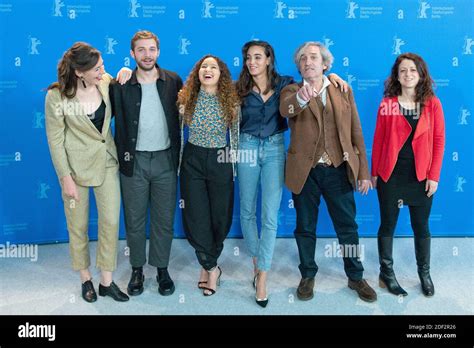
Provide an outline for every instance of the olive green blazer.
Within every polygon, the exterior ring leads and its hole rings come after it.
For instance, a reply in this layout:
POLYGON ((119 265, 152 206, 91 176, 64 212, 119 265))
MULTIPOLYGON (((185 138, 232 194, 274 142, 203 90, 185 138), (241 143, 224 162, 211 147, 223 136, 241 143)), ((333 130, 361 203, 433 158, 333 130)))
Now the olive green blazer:
POLYGON ((110 126, 112 112, 109 97, 109 84, 112 76, 105 74, 98 87, 106 106, 106 110, 102 132, 101 134, 87 115, 86 111, 81 109, 79 102, 75 97, 70 99, 61 97, 60 92, 57 88, 48 91, 45 102, 45 121, 47 138, 53 164, 59 179, 70 174, 76 183, 82 186, 100 186, 105 179, 106 166, 110 166, 111 157, 118 163, 117 153, 110 126))

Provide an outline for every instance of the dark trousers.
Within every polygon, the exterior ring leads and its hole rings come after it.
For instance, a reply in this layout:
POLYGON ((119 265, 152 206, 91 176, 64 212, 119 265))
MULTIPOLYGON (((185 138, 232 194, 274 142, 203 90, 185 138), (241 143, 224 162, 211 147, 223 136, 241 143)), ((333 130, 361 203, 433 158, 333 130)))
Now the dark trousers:
MULTIPOLYGON (((386 198, 378 187, 377 189, 379 201, 380 215, 381 222, 378 232, 378 237, 393 237, 397 223, 400 209, 398 201, 386 198)), ((428 221, 431 210, 432 203, 432 199, 425 201, 425 204, 417 206, 409 206, 410 217, 411 223, 415 238, 423 239, 431 237, 429 229, 428 221)))
MULTIPOLYGON (((358 226, 355 220, 356 210, 353 189, 347 177, 346 164, 342 163, 338 168, 332 167, 326 167, 319 165, 311 169, 310 173, 300 194, 293 194, 297 220, 296 229, 294 233, 298 248, 300 259, 299 269, 303 278, 314 278, 319 268, 315 262, 316 230, 321 194, 325 201, 341 247, 348 246, 347 250, 359 250, 358 226)), ((356 254, 350 257, 343 256, 344 267, 346 275, 352 280, 361 280, 363 276, 363 266, 356 254)))
POLYGON ((124 210, 127 242, 130 252, 130 262, 133 267, 142 267, 146 262, 146 225, 149 207, 150 218, 149 264, 155 267, 164 268, 168 266, 174 231, 174 220, 176 204, 177 176, 176 168, 172 160, 171 149, 161 151, 151 152, 136 152, 135 156, 133 177, 127 177, 121 173, 121 186, 124 210))
POLYGON ((204 269, 209 270, 217 265, 217 261, 224 247, 223 243, 229 232, 232 223, 234 192, 233 172, 231 163, 222 163, 218 160, 219 152, 226 149, 206 148, 194 145, 188 142, 185 146, 181 167, 181 175, 180 179, 181 195, 184 201, 184 208, 182 212, 184 230, 188 240, 195 251, 199 262, 204 269))

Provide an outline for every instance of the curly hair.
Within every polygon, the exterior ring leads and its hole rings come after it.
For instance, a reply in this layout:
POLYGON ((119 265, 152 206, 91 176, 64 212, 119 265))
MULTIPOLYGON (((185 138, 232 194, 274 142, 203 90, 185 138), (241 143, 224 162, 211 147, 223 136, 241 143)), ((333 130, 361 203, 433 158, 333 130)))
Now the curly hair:
POLYGON ((258 87, 254 81, 250 73, 246 64, 247 60, 247 54, 249 49, 254 46, 258 46, 263 48, 265 52, 266 57, 270 59, 270 63, 267 67, 267 85, 262 94, 267 94, 271 90, 276 88, 278 82, 279 76, 275 68, 275 56, 273 47, 267 42, 263 41, 255 41, 250 41, 244 44, 242 48, 243 67, 238 80, 236 84, 237 92, 242 101, 247 96, 255 85, 258 89, 258 87))
POLYGON ((401 62, 406 59, 413 61, 415 65, 420 78, 415 90, 415 102, 419 102, 423 105, 427 99, 435 95, 433 89, 434 82, 429 73, 427 65, 420 55, 412 53, 403 53, 397 57, 391 70, 391 74, 384 83, 385 88, 384 91, 384 97, 393 97, 400 96, 402 92, 401 84, 398 79, 399 75, 398 69, 401 62))
POLYGON ((227 125, 229 126, 237 120, 236 107, 240 104, 240 100, 235 89, 230 72, 226 64, 216 56, 208 54, 201 58, 194 66, 178 96, 178 106, 181 114, 184 114, 184 120, 187 125, 191 124, 192 119, 201 85, 199 78, 199 70, 204 60, 208 58, 212 58, 216 60, 220 70, 220 75, 218 83, 217 92, 218 99, 223 113, 223 117, 227 125), (184 106, 184 113, 180 110, 184 106))

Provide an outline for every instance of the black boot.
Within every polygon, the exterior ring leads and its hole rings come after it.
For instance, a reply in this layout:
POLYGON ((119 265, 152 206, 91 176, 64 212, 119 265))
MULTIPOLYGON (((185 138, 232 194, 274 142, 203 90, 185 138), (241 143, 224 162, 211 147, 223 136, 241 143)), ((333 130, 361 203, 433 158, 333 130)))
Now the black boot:
POLYGON ((174 293, 175 289, 174 283, 169 274, 167 268, 157 268, 157 281, 159 285, 158 289, 159 293, 163 296, 168 296, 174 293))
POLYGON ((396 278, 393 269, 393 260, 392 256, 393 246, 393 237, 378 237, 378 246, 380 267, 379 282, 379 287, 386 288, 391 293, 398 296, 400 295, 407 296, 407 292, 401 287, 396 278))
POLYGON ((145 278, 143 274, 143 267, 132 267, 132 274, 129 283, 128 282, 127 293, 131 296, 135 296, 139 295, 143 292, 144 288, 143 284, 145 278))
POLYGON ((415 236, 414 240, 415 242, 415 252, 418 269, 418 273, 421 283, 422 291, 425 296, 429 297, 433 296, 435 292, 434 285, 431 279, 430 274, 430 252, 431 238, 419 238, 415 236))

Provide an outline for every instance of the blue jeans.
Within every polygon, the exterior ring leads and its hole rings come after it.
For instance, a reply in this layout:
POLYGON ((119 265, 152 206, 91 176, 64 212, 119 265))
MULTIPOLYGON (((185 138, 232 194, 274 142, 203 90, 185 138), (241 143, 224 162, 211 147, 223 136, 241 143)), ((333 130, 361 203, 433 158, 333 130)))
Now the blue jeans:
POLYGON ((257 257, 257 268, 262 271, 268 271, 271 267, 272 260, 278 225, 278 214, 280 206, 284 181, 285 150, 283 133, 276 134, 262 139, 243 132, 240 137, 239 148, 238 175, 240 195, 240 217, 242 233, 252 257, 257 257), (261 234, 259 239, 256 217, 256 206, 259 186, 261 186, 262 193, 261 224, 261 234))

